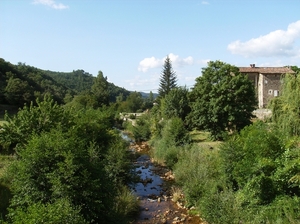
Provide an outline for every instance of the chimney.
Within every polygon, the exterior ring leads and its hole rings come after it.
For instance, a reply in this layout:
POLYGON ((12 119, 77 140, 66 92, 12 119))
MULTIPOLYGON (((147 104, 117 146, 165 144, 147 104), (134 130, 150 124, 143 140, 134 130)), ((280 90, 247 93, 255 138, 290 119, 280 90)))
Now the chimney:
POLYGON ((255 64, 250 64, 251 69, 252 68, 255 68, 255 64))

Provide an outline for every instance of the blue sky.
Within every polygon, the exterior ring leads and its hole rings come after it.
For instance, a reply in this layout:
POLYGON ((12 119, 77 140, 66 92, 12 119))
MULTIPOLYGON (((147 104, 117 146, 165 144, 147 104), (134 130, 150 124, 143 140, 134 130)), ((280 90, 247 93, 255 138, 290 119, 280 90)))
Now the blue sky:
POLYGON ((66 72, 81 69, 96 76, 100 70, 114 84, 132 91, 157 92, 164 59, 168 54, 171 59, 173 68, 176 73, 179 85, 190 87, 195 84, 195 78, 201 75, 201 69, 206 66, 208 60, 218 60, 238 66, 248 66, 253 63, 257 66, 274 66, 295 65, 300 67, 300 1, 295 0, 147 0, 0 0, 0 57, 14 64, 21 62, 41 69, 66 72))

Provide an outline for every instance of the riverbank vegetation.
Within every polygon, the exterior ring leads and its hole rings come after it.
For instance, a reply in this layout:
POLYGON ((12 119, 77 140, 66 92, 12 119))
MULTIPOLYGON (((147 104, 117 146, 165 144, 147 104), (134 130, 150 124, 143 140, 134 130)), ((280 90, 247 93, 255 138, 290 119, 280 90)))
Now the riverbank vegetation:
POLYGON ((65 223, 128 223, 131 214, 138 208, 135 197, 126 186, 131 181, 133 176, 131 172, 132 168, 127 149, 128 145, 113 128, 115 114, 109 108, 81 110, 77 111, 60 106, 47 96, 42 102, 36 101, 37 106, 24 107, 13 117, 6 116, 7 123, 2 126, 0 141, 2 149, 1 165, 7 169, 1 169, 0 183, 1 187, 1 214, 6 216, 7 223, 27 223, 38 222, 57 223, 57 221, 65 223), (5 153, 12 156, 4 156, 5 153))
POLYGON ((21 63, 15 66, 0 59, 0 101, 1 105, 0 154, 0 220, 5 223, 58 223, 128 223, 134 219, 133 215, 138 209, 137 200, 127 186, 134 178, 128 152, 128 144, 121 137, 115 127, 128 129, 136 141, 149 141, 153 158, 171 169, 175 176, 176 192, 183 192, 186 207, 194 207, 196 212, 209 223, 300 223, 300 111, 300 75, 285 75, 280 96, 271 102, 270 107, 273 115, 270 120, 260 121, 253 118, 252 112, 256 105, 254 89, 251 82, 239 73, 235 66, 218 61, 208 63, 208 67, 204 68, 193 89, 177 86, 176 79, 170 60, 165 62, 160 88, 161 96, 157 98, 151 93, 145 98, 141 93, 125 91, 110 84, 101 71, 96 78, 83 71, 73 71, 74 78, 68 81, 68 74, 44 71, 21 63), (119 117, 121 112, 132 113, 129 119, 119 117), (136 116, 136 112, 143 112, 141 116, 136 116))
MULTIPOLYGON (((274 115, 271 121, 256 121, 250 125, 246 125, 242 130, 223 135, 223 142, 207 142, 209 136, 204 132, 195 131, 189 132, 183 120, 177 116, 167 119, 162 119, 152 124, 150 143, 153 148, 153 155, 156 160, 162 162, 174 171, 176 183, 182 190, 185 196, 186 207, 195 207, 199 214, 209 223, 300 223, 300 160, 299 111, 300 99, 299 95, 300 81, 300 76, 286 75, 283 81, 282 95, 274 100, 271 105, 272 111, 274 115)), ((157 107, 152 116, 154 120, 162 114, 161 108, 157 107)), ((134 127, 138 129, 143 127, 134 127)))

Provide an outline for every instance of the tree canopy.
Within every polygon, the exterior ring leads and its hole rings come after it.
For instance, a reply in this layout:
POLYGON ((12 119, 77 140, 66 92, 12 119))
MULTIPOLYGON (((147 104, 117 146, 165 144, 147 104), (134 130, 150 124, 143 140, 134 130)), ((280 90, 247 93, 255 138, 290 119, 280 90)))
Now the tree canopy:
POLYGON ((251 123, 252 113, 257 104, 256 101, 255 92, 252 82, 244 75, 240 74, 238 68, 220 61, 209 61, 207 67, 202 69, 202 76, 200 76, 196 79, 196 83, 190 95, 191 109, 192 110, 189 116, 189 123, 195 128, 209 131, 214 139, 222 139, 222 134, 226 131, 238 131, 251 123))
POLYGON ((190 109, 188 95, 188 89, 185 87, 176 87, 178 88, 173 88, 165 97, 161 102, 162 106, 161 107, 162 113, 165 118, 169 119, 173 117, 178 117, 182 119, 182 121, 184 121, 186 117, 190 112, 190 109))

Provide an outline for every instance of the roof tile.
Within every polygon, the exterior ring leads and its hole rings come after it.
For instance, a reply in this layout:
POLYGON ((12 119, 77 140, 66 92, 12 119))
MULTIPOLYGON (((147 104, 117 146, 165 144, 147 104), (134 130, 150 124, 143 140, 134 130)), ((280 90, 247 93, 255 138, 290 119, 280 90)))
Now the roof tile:
POLYGON ((289 73, 291 74, 296 73, 293 70, 287 67, 239 67, 240 72, 243 73, 257 73, 266 74, 264 73, 273 74, 284 74, 289 73))

